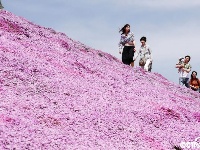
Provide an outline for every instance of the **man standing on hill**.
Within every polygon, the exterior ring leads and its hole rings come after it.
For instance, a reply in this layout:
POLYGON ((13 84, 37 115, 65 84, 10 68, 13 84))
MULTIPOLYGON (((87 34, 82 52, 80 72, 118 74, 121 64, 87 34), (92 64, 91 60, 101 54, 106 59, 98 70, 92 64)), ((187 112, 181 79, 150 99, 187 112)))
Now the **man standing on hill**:
POLYGON ((180 72, 179 70, 180 73, 179 82, 180 85, 184 85, 189 88, 189 72, 190 72, 192 67, 191 66, 189 63, 189 62, 191 58, 191 57, 187 55, 187 57, 186 55, 183 63, 184 64, 178 64, 177 63, 176 68, 179 68, 180 72))

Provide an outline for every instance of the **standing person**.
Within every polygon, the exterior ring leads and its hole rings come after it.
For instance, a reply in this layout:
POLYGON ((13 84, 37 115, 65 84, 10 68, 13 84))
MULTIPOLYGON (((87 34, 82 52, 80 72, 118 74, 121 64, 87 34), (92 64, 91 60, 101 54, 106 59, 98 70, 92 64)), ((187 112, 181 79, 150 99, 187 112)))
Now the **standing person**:
POLYGON ((141 36, 140 43, 141 41, 141 46, 140 48, 137 56, 140 55, 139 65, 146 71, 150 71, 151 73, 152 65, 152 60, 153 62, 152 55, 152 50, 151 50, 149 45, 146 44, 147 38, 143 36, 142 38, 141 36))
MULTIPOLYGON (((122 32, 121 37, 119 44, 119 48, 120 50, 123 46, 122 58, 122 62, 127 65, 132 65, 130 66, 134 67, 134 63, 133 59, 135 50, 135 45, 134 34, 130 32, 130 26, 131 25, 127 24, 118 32, 122 32)), ((119 52, 121 55, 121 50, 119 52)))
POLYGON ((1 9, 5 8, 2 6, 1 0, 0 1, 0 9, 1 9))
POLYGON ((192 71, 191 78, 189 84, 190 84, 190 88, 195 91, 199 91, 200 82, 198 78, 197 77, 197 72, 196 71, 192 71))
POLYGON ((191 66, 189 63, 191 58, 191 57, 187 55, 186 57, 185 55, 184 63, 179 65, 179 64, 175 66, 175 67, 180 69, 180 73, 179 82, 180 85, 184 85, 189 88, 189 72, 190 72, 192 67, 191 66))

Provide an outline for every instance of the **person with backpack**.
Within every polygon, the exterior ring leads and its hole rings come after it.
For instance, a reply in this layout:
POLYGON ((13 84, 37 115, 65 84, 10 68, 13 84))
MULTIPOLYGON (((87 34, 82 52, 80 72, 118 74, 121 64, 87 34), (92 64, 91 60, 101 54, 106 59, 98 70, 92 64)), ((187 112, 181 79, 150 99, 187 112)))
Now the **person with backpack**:
POLYGON ((141 36, 140 43, 141 41, 141 46, 140 48, 136 58, 135 59, 139 56, 138 55, 140 55, 139 66, 141 66, 141 68, 142 68, 146 71, 147 71, 151 72, 152 66, 152 60, 153 62, 152 56, 152 52, 149 45, 146 44, 147 39, 145 39, 147 38, 143 36, 142 38, 141 36))
POLYGON ((127 65, 132 65, 130 66, 134 67, 134 60, 133 60, 135 49, 135 44, 134 35, 131 31, 130 33, 130 26, 131 25, 127 24, 121 29, 120 30, 119 32, 122 32, 119 44, 119 51, 120 55, 122 52, 122 62, 127 65), (123 50, 121 53, 121 49, 123 48, 123 50))
POLYGON ((188 55, 186 56, 185 57, 183 64, 176 64, 175 68, 177 68, 181 71, 178 72, 180 73, 179 82, 180 85, 184 85, 188 88, 190 87, 189 84, 189 72, 190 72, 192 67, 189 63, 191 59, 192 58, 188 55))
POLYGON ((191 89, 195 91, 199 91, 200 82, 198 78, 197 77, 197 72, 196 71, 192 71, 191 78, 189 82, 190 86, 191 89))

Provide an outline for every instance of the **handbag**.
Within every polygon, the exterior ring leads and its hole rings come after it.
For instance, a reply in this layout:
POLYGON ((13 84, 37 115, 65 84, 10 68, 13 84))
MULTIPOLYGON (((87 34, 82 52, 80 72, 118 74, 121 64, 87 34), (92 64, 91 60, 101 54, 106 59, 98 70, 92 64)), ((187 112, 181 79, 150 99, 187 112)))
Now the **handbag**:
POLYGON ((139 66, 144 66, 146 64, 146 60, 145 57, 141 57, 143 58, 140 58, 139 62, 139 66))

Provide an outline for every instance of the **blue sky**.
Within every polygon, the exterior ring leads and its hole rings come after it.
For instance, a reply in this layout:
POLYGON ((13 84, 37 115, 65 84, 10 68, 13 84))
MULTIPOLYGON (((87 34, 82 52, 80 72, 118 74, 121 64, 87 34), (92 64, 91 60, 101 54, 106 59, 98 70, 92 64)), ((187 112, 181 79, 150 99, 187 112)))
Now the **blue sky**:
MULTIPOLYGON (((139 49, 140 45, 139 40, 141 36, 147 36, 147 43, 150 45, 153 52, 153 59, 154 59, 152 72, 158 72, 171 81, 178 83, 178 72, 174 65, 177 63, 179 57, 187 55, 191 55, 191 60, 192 70, 196 70, 199 74, 200 78, 200 61, 199 57, 200 45, 200 1, 198 0, 128 0, 75 0, 77 1, 67 0, 19 0, 15 1, 11 0, 1 0, 5 9, 19 16, 21 16, 39 25, 52 28, 59 32, 63 32, 72 39, 79 41, 91 47, 111 54, 120 59, 121 59, 121 55, 118 52, 118 44, 120 36, 118 29, 128 22, 131 26, 131 31, 135 33, 136 49, 139 49)), ((136 62, 136 66, 138 66, 138 59, 136 62)))

